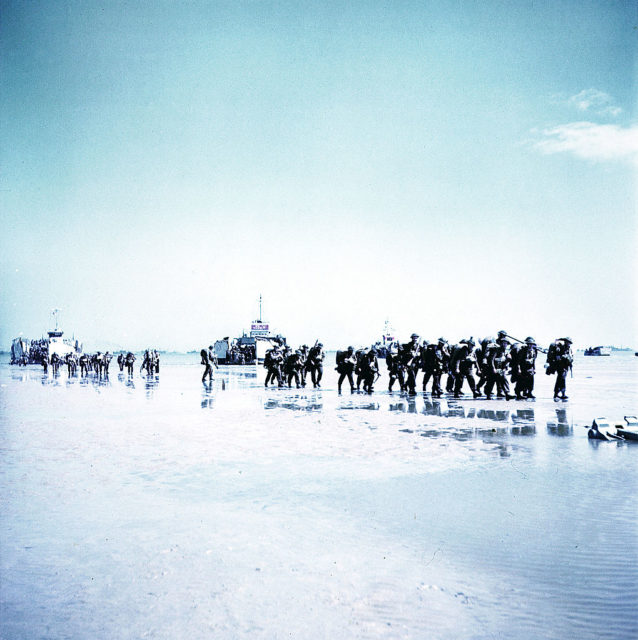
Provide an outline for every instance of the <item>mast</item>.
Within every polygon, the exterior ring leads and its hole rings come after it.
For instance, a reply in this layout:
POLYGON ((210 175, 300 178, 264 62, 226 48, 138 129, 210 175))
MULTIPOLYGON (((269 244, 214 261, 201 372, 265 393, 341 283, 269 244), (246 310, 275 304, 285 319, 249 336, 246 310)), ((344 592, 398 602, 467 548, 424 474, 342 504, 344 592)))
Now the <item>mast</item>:
POLYGON ((260 293, 259 300, 259 321, 261 324, 262 318, 262 296, 260 293))

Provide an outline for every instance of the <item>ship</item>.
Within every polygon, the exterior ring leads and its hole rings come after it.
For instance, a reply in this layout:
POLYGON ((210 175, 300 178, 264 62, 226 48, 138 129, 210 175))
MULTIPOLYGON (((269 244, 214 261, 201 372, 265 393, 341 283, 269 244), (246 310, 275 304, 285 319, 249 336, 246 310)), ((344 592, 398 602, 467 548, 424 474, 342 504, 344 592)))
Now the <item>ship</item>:
POLYGON ((584 350, 584 356, 611 356, 611 347, 597 346, 595 347, 590 347, 584 350))
POLYGON ((382 336, 381 340, 376 342, 373 346, 376 350, 379 357, 385 358, 387 356, 389 348, 396 339, 395 332, 390 323, 389 320, 386 319, 382 336))
POLYGON ((263 364, 267 351, 275 346, 284 346, 287 339, 280 334, 273 334, 270 323, 262 319, 262 296, 259 300, 259 317, 251 322, 249 335, 243 332, 242 336, 235 338, 225 337, 214 342, 214 352, 220 364, 236 365, 251 364, 263 364))
POLYGON ((64 338, 64 333, 59 327, 58 315, 60 310, 55 308, 52 312, 55 322, 55 328, 47 332, 47 336, 40 339, 31 340, 21 337, 16 338, 12 341, 11 350, 11 364, 25 365, 30 364, 42 364, 43 360, 50 362, 51 357, 55 352, 63 361, 68 353, 82 354, 82 346, 78 340, 72 339, 64 338))

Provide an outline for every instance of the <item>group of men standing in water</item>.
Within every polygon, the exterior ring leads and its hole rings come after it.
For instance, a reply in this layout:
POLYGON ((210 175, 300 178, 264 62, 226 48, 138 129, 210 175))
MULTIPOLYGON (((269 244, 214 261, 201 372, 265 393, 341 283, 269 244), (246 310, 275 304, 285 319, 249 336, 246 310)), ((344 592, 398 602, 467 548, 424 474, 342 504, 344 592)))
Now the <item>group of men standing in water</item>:
MULTIPOLYGON (((79 367, 80 378, 94 372, 98 377, 108 377, 110 363, 113 357, 109 350, 103 353, 99 351, 93 354, 84 353, 78 354, 72 352, 62 356, 54 352, 51 356, 42 358, 42 364, 46 374, 50 363, 54 375, 58 374, 60 366, 66 365, 69 377, 76 376, 79 367)), ((147 375, 159 374, 160 356, 157 350, 147 349, 144 353, 140 373, 146 369, 147 375)), ((129 376, 133 376, 136 357, 131 351, 118 353, 117 362, 121 373, 126 368, 129 376)))
MULTIPOLYGON (((548 350, 541 349, 532 337, 512 342, 506 331, 498 331, 498 338, 485 338, 477 345, 473 338, 461 340, 458 344, 451 345, 442 337, 436 342, 419 344, 419 335, 412 334, 410 342, 403 344, 394 342, 386 349, 386 361, 389 377, 388 390, 392 392, 394 384, 398 381, 401 391, 416 394, 418 371, 423 370, 422 388, 425 393, 431 380, 431 397, 443 396, 442 377, 447 374, 445 391, 457 398, 463 395, 463 388, 465 381, 475 399, 484 395, 486 399, 491 399, 496 388, 496 397, 508 399, 534 399, 534 378, 538 353, 547 353, 547 374, 556 374, 557 378, 554 390, 554 400, 566 400, 566 378, 573 362, 570 338, 561 338, 554 341, 548 350), (510 381, 515 387, 511 395, 510 381)), ((341 394, 343 381, 347 378, 352 392, 360 390, 362 383, 364 392, 371 393, 380 374, 377 349, 355 351, 352 346, 345 350, 337 352, 338 390, 341 394)))
MULTIPOLYGON (((504 331, 499 331, 496 338, 486 338, 476 343, 472 337, 451 345, 443 337, 434 342, 420 341, 418 334, 412 334, 410 342, 403 344, 393 342, 383 349, 389 377, 388 390, 392 392, 396 382, 401 391, 415 395, 417 391, 417 375, 423 371, 422 390, 426 393, 429 383, 431 396, 436 399, 446 392, 458 398, 464 395, 463 389, 466 382, 473 397, 516 399, 533 399, 536 363, 539 352, 547 354, 546 373, 557 375, 554 391, 554 400, 566 400, 566 378, 573 362, 571 338, 558 338, 546 351, 538 346, 531 336, 522 341, 513 339, 504 331), (441 380, 446 375, 445 392, 441 380)), ((263 365, 267 370, 265 385, 305 387, 309 372, 314 389, 321 386, 325 355, 322 344, 317 341, 310 349, 306 344, 293 351, 288 345, 276 345, 266 352, 263 365)), ((343 383, 347 379, 351 390, 372 393, 381 373, 379 365, 379 352, 375 347, 356 350, 352 346, 336 353, 336 370, 338 374, 338 393, 342 392, 343 383)), ((205 367, 202 381, 212 380, 214 367, 219 367, 212 346, 201 351, 202 363, 205 367)))
POLYGON ((323 375, 323 364, 325 357, 322 343, 317 341, 312 348, 305 345, 294 351, 288 346, 281 347, 277 345, 267 351, 264 360, 264 366, 267 370, 265 388, 271 383, 276 383, 280 387, 287 383, 288 387, 292 387, 292 382, 295 382, 296 388, 305 387, 307 382, 307 374, 310 373, 313 388, 320 388, 323 375))

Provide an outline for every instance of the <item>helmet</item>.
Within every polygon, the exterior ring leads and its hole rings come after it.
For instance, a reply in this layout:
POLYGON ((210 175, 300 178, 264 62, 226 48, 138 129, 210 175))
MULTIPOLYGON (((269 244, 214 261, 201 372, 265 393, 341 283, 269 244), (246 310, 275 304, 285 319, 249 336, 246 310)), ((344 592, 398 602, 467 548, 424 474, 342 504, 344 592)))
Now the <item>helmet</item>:
POLYGON ((447 344, 447 340, 445 338, 441 337, 438 340, 439 343, 447 344))
POLYGON ((528 344, 536 344, 536 343, 533 337, 528 336, 525 340, 525 343, 528 344))
POLYGON ((354 351, 354 347, 352 346, 348 346, 348 348, 347 350, 351 351, 350 350, 354 351))
POLYGON ((565 343, 573 344, 573 342, 570 337, 566 337, 562 338, 562 341, 567 342, 565 343))
POLYGON ((415 333, 414 333, 410 335, 411 339, 418 338, 419 338, 419 335, 415 333))
POLYGON ((498 337, 501 338, 505 337, 507 336, 507 332, 503 330, 500 330, 498 333, 498 337))

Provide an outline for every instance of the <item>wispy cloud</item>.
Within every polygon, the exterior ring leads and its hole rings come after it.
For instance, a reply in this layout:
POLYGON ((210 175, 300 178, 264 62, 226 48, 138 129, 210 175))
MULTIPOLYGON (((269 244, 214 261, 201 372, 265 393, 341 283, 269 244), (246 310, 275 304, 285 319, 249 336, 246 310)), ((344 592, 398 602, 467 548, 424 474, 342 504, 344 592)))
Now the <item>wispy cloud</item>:
POLYGON ((590 122, 575 122, 546 129, 540 132, 542 139, 535 142, 533 147, 546 154, 571 153, 578 157, 595 160, 632 160, 638 163, 638 125, 627 127, 621 127, 617 125, 602 125, 590 122))
POLYGON ((581 91, 567 100, 567 104, 582 112, 588 112, 606 116, 617 116, 622 113, 622 109, 616 105, 613 98, 608 94, 602 91, 592 88, 581 91))

